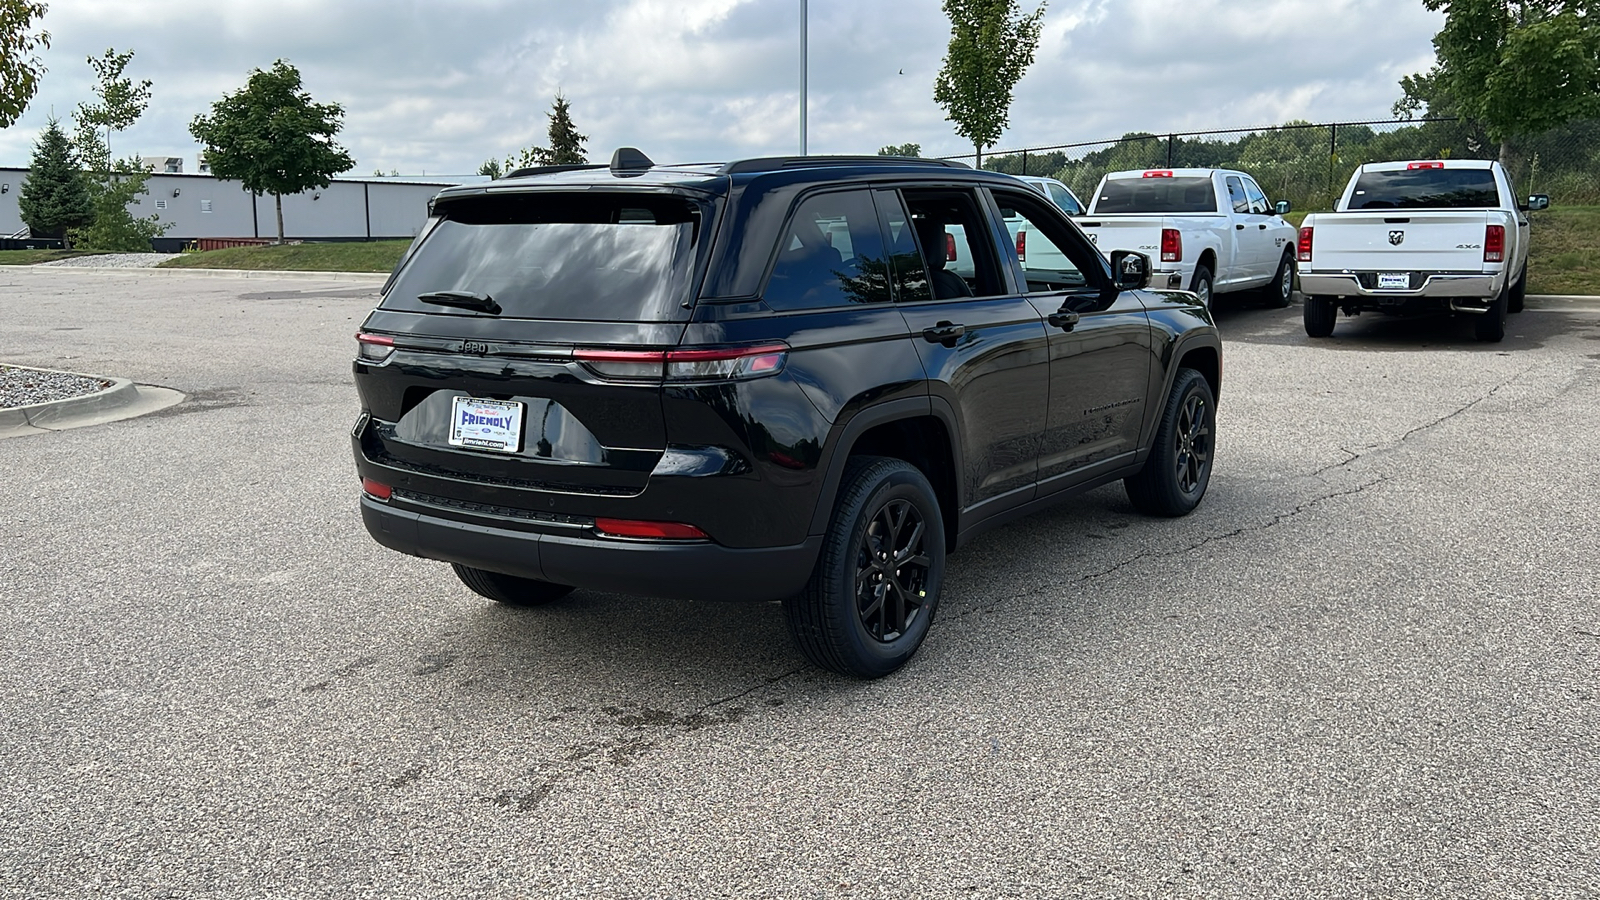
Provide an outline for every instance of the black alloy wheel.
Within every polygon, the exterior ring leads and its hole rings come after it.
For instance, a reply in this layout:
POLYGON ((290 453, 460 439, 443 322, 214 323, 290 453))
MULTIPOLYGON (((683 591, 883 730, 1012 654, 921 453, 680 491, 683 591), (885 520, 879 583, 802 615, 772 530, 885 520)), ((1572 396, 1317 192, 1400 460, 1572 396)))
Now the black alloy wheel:
POLYGON ((1140 472, 1124 480, 1125 491, 1136 509, 1148 515, 1175 517, 1188 514, 1199 504, 1207 489, 1214 462, 1215 400, 1209 384, 1200 372, 1185 368, 1179 370, 1164 410, 1151 452, 1140 472))
POLYGON ((892 642, 905 634, 925 612, 931 561, 925 549, 927 526, 920 512, 909 500, 895 499, 878 509, 862 533, 857 553, 856 590, 856 607, 860 623, 870 637, 882 643, 892 642))
POLYGON ((896 458, 861 456, 848 460, 830 524, 813 573, 802 593, 784 602, 790 632, 802 654, 817 666, 846 675, 873 679, 893 673, 911 659, 927 633, 937 609, 945 557, 945 530, 938 500, 926 476, 912 464, 896 458))

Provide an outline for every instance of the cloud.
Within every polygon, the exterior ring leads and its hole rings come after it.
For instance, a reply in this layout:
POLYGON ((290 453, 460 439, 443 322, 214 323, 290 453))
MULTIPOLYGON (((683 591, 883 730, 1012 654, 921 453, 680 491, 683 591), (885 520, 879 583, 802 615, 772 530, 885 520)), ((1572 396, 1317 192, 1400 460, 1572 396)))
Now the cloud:
MULTIPOLYGON (((461 174, 545 139, 549 106, 557 89, 567 96, 592 158, 603 159, 618 145, 638 146, 657 160, 704 160, 793 152, 798 148, 799 10, 793 0, 455 0, 448 4, 415 0, 244 0, 178 7, 149 0, 55 0, 43 23, 55 36, 41 93, 19 124, 0 133, 0 164, 24 165, 50 111, 64 120, 93 87, 83 58, 111 46, 137 51, 129 75, 153 80, 153 102, 143 120, 115 140, 118 152, 195 157, 187 123, 224 94, 242 87, 250 70, 284 57, 299 67, 314 98, 342 104, 348 114, 341 140, 359 162, 355 173, 396 169, 406 173, 461 174)), ((1038 146, 1114 137, 1124 132, 1217 129, 1300 119, 1323 121, 1386 117, 1401 75, 1426 69, 1441 16, 1410 0, 1056 0, 1050 5, 1038 60, 1017 87, 1002 147, 1038 146)), ((811 152, 871 152, 885 144, 914 141, 935 155, 971 152, 930 97, 950 31, 937 0, 809 0, 808 119, 811 152)))

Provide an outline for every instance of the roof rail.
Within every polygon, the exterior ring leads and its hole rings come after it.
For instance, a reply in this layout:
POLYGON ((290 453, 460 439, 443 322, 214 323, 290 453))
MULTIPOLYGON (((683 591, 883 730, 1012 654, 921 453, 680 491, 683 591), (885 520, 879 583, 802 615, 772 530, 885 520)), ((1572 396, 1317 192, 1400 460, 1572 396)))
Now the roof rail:
POLYGON ((735 161, 723 166, 719 173, 724 175, 769 171, 776 169, 822 167, 829 166, 922 166, 969 169, 966 164, 951 160, 871 155, 837 155, 833 156, 769 157, 735 161))
POLYGON ((605 168, 604 164, 562 164, 519 168, 502 177, 508 178, 559 173, 559 172, 605 168))

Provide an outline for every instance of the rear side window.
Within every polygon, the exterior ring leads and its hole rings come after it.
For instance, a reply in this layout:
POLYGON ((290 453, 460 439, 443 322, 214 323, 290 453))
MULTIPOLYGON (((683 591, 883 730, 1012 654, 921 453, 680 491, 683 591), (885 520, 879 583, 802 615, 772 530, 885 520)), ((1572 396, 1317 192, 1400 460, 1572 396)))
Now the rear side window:
POLYGON ((1122 178, 1106 180, 1095 206, 1096 213, 1215 213, 1217 209, 1210 178, 1197 177, 1122 178))
POLYGON ((1499 194, 1492 171, 1486 168, 1428 168, 1396 171, 1365 171, 1357 181, 1348 209, 1491 208, 1499 206, 1499 194))
POLYGON ((1051 198, 1061 209, 1070 215, 1080 215, 1083 211, 1073 196, 1063 187, 1054 183, 1047 183, 1048 191, 1051 198))
POLYGON ((464 310, 421 302, 419 295, 442 291, 464 291, 488 295, 503 309, 499 317, 605 321, 665 321, 686 316, 695 257, 706 209, 684 197, 664 194, 548 192, 465 198, 438 204, 435 212, 443 217, 399 273, 381 305, 384 309, 474 315, 464 310))
POLYGON ((1225 181, 1232 209, 1235 214, 1244 214, 1250 212, 1250 205, 1242 182, 1237 176, 1228 176, 1225 181))
POLYGON ((775 310, 818 309, 858 303, 882 303, 890 300, 885 254, 876 211, 869 191, 861 190, 813 195, 800 202, 782 236, 777 259, 763 295, 767 304, 775 310))

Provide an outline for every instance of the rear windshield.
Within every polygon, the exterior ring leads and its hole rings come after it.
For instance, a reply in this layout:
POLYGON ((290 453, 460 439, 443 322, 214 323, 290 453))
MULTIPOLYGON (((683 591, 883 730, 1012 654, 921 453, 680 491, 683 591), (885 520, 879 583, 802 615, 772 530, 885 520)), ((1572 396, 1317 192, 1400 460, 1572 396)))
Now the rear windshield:
POLYGON ((1156 177, 1152 178, 1122 178, 1106 180, 1095 205, 1095 213, 1216 213, 1217 205, 1210 177, 1156 177))
POLYGON ((1359 177, 1349 203, 1348 209, 1490 208, 1499 206, 1498 190, 1491 170, 1484 168, 1463 169, 1429 168, 1394 171, 1368 171, 1359 177))
POLYGON ((396 278, 381 304, 384 309, 466 315, 482 314, 455 307, 421 302, 419 295, 442 291, 465 291, 489 296, 501 309, 500 317, 603 321, 667 321, 688 314, 683 305, 688 296, 704 209, 686 198, 667 194, 555 193, 509 194, 441 202, 435 212, 444 219, 429 233, 396 278))

